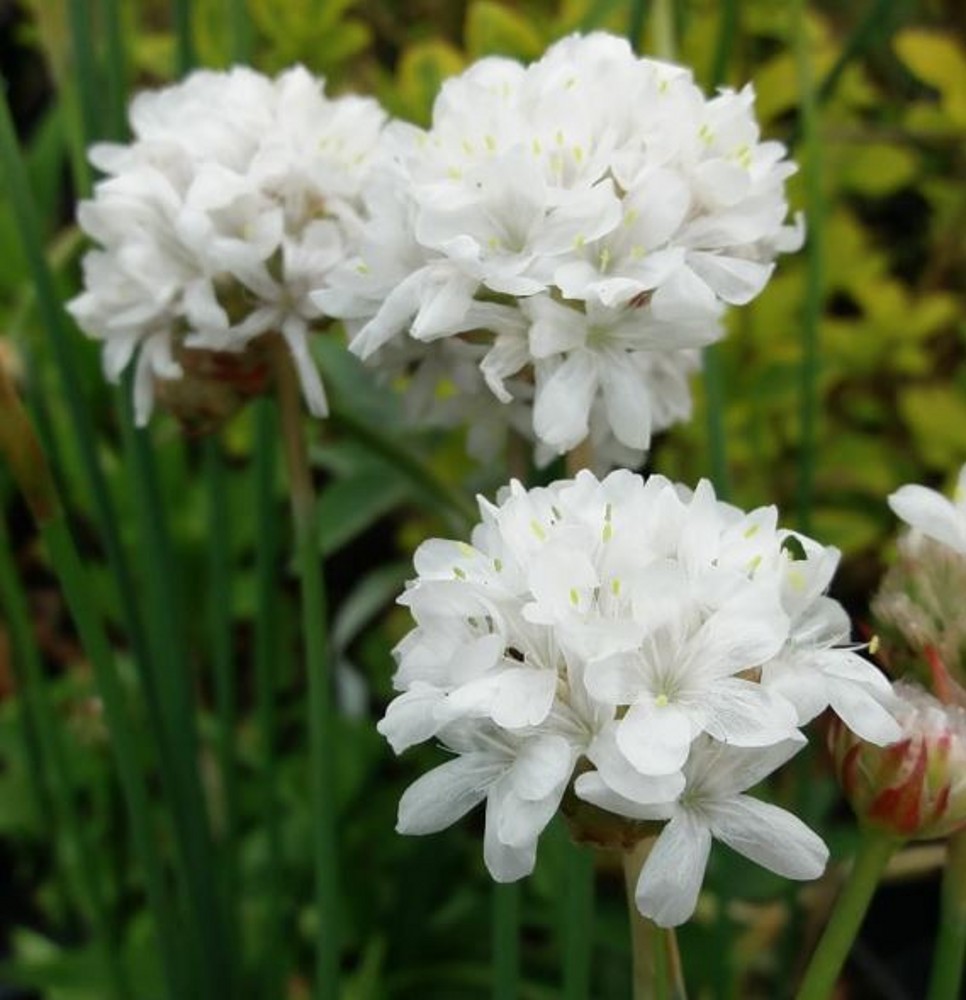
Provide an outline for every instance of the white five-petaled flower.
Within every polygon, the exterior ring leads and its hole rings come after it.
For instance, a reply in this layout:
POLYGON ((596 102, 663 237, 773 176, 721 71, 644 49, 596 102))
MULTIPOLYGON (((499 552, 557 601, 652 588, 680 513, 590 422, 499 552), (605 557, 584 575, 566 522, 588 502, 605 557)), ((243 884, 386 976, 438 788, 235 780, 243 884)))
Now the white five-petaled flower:
POLYGON ((966 555, 966 463, 959 472, 953 499, 949 500, 937 491, 915 484, 904 485, 888 497, 888 502, 893 511, 913 529, 961 554, 966 555))
POLYGON ((774 507, 744 512, 717 500, 707 481, 692 492, 665 479, 618 471, 600 481, 591 473, 528 491, 515 481, 492 504, 480 498, 481 519, 468 542, 429 539, 415 553, 416 577, 399 600, 412 612, 416 627, 397 646, 396 696, 378 727, 397 752, 434 737, 457 756, 413 784, 401 802, 399 830, 416 834, 437 831, 486 799, 486 863, 496 879, 518 878, 532 870, 538 836, 568 792, 623 821, 668 821, 637 891, 640 909, 664 923, 682 922, 693 910, 712 836, 790 878, 815 877, 824 863, 824 846, 797 819, 744 793, 785 761, 805 741, 798 728, 829 705, 867 738, 885 744, 897 735, 892 689, 850 646, 845 612, 824 594, 839 555, 807 537, 778 528, 774 507), (688 878, 663 878, 660 859, 680 855, 688 860, 688 878))
POLYGON ((323 83, 299 66, 271 79, 243 67, 224 72, 198 71, 168 89, 138 94, 130 108, 132 143, 94 145, 90 159, 105 176, 79 210, 80 226, 101 246, 84 257, 84 291, 68 305, 84 332, 103 343, 104 372, 115 381, 137 353, 135 399, 138 422, 146 422, 153 404, 155 379, 180 379, 179 347, 237 353, 262 334, 279 333, 291 352, 309 408, 319 416, 326 412, 325 392, 308 348, 308 332, 321 313, 308 294, 326 285, 327 276, 352 250, 366 174, 386 117, 373 99, 349 96, 331 99, 323 94, 323 83))
MULTIPOLYGON (((445 340, 463 336, 490 347, 480 364, 488 388, 503 402, 522 400, 533 409, 530 435, 536 440, 538 461, 565 452, 590 434, 600 464, 639 462, 653 434, 690 413, 687 375, 696 365, 696 349, 722 337, 720 315, 727 304, 745 304, 763 290, 777 255, 801 243, 800 227, 786 225, 785 179, 795 170, 780 143, 761 141, 750 87, 705 98, 688 69, 635 55, 626 41, 603 33, 561 39, 529 68, 504 58, 484 58, 442 86, 428 130, 394 122, 386 131, 387 156, 366 192, 367 216, 358 255, 335 271, 314 299, 325 312, 346 319, 354 351, 390 374, 410 374, 421 357, 445 381, 445 368, 432 360, 445 340), (405 339, 420 345, 420 354, 390 350, 405 339)), ((493 406, 490 425, 508 423, 493 406)))

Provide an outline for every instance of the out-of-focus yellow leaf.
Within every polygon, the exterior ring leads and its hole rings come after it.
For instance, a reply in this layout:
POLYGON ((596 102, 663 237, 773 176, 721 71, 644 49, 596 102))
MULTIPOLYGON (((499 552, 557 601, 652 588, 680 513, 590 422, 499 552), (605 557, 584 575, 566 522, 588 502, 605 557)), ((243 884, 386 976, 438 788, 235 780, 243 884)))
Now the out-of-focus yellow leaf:
POLYGON ((843 186, 869 196, 883 196, 891 193, 909 183, 915 178, 918 167, 918 159, 912 151, 902 146, 883 144, 871 144, 843 149, 840 158, 841 170, 840 179, 843 186))
POLYGON ((930 385, 913 385, 902 390, 899 397, 900 411, 915 440, 917 454, 931 467, 939 469, 958 467, 966 456, 966 396, 959 387, 942 384, 930 385))
POLYGON ((943 109, 956 126, 966 126, 966 52, 951 38, 935 32, 917 29, 908 29, 899 33, 894 44, 899 57, 915 76, 932 86, 939 92, 943 109))
POLYGON ((461 52, 445 41, 433 39, 413 44, 405 50, 398 64, 396 78, 391 87, 381 94, 382 100, 393 113, 418 123, 424 124, 428 123, 433 102, 443 81, 450 76, 460 73, 464 69, 465 59, 461 52))
POLYGON ((477 0, 467 11, 465 37, 466 50, 472 59, 494 54, 515 57, 525 60, 537 59, 543 52, 548 40, 545 33, 518 11, 491 0, 477 0))

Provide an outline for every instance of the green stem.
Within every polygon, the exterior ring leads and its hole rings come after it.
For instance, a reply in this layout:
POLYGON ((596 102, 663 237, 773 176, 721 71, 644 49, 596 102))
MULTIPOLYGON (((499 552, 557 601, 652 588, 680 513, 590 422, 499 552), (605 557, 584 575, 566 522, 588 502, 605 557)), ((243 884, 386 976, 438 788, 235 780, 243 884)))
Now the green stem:
POLYGON ((249 63, 251 59, 253 44, 251 21, 247 9, 246 0, 230 0, 229 12, 231 39, 231 56, 233 61, 240 64, 249 63))
POLYGON ((654 0, 651 13, 651 22, 652 50, 655 57, 659 59, 671 61, 675 59, 676 53, 675 23, 674 12, 674 0, 654 0))
POLYGON ((639 46, 647 16, 647 0, 632 0, 627 33, 631 45, 635 50, 639 46))
POLYGON ((173 24, 175 36, 176 71, 179 76, 187 74, 193 67, 195 63, 195 53, 192 33, 191 10, 191 0, 173 0, 173 24))
POLYGON ((632 962, 633 1000, 686 1000, 686 989, 674 930, 659 927, 640 913, 636 904, 636 888, 640 873, 654 842, 652 837, 641 840, 633 849, 623 852, 623 865, 632 944, 632 962))
POLYGON ((278 604, 277 567, 279 544, 274 490, 276 469, 278 428, 274 409, 269 399, 256 402, 254 456, 252 465, 256 587, 255 636, 255 684, 256 718, 261 756, 259 783, 260 813, 267 840, 265 917, 260 939, 262 943, 258 966, 262 984, 261 997, 274 998, 283 994, 281 878, 282 844, 277 801, 276 722, 276 704, 278 649, 278 604))
POLYGON ((204 983, 205 996, 224 995, 230 976, 232 954, 227 946, 215 856, 208 825, 208 812, 198 769, 200 754, 193 698, 192 662, 186 647, 175 564, 166 511, 159 486, 153 446, 146 430, 133 427, 130 391, 121 393, 121 426, 134 503, 139 552, 144 569, 142 583, 146 599, 151 661, 154 667, 160 713, 158 739, 165 790, 171 801, 171 817, 175 833, 176 861, 187 898, 184 910, 190 948, 204 983))
POLYGON ((966 831, 961 831, 948 839, 947 858, 941 893, 939 930, 934 956, 928 996, 928 1000, 957 1000, 961 995, 964 967, 966 960, 966 831))
POLYGON ((520 965, 519 934, 520 926, 520 887, 518 883, 498 883, 493 885, 493 1000, 516 1000, 519 991, 520 965))
POLYGON ((103 0, 103 18, 105 26, 106 56, 106 95, 108 112, 107 119, 109 134, 114 141, 123 141, 127 130, 126 113, 127 81, 127 68, 124 41, 124 14, 121 0, 103 0))
POLYGON ((802 354, 800 396, 800 421, 798 503, 798 521, 800 530, 810 532, 815 476, 815 460, 819 403, 819 339, 824 297, 824 224, 825 208, 822 184, 822 146, 819 134, 819 119, 810 59, 806 0, 796 0, 794 7, 793 32, 800 100, 800 109, 806 155, 805 184, 805 211, 808 228, 808 241, 806 245, 806 280, 802 319, 802 354))
MULTIPOLYGON (((711 477, 719 499, 726 500, 730 497, 731 491, 727 451, 726 422, 726 400, 723 359, 721 345, 710 345, 703 350, 703 379, 706 397, 709 456, 711 477)), ((725 0, 721 5, 720 21, 710 76, 710 88, 715 89, 724 81, 730 59, 738 24, 738 5, 736 0, 725 0)))
POLYGON ((205 471, 209 500, 208 561, 210 585, 209 624, 217 722, 216 748, 222 785, 223 817, 221 856, 222 889, 228 916, 226 931, 234 954, 239 937, 238 918, 238 781, 235 746, 237 723, 237 688, 232 652, 232 585, 230 512, 228 503, 226 463, 217 436, 211 435, 205 442, 205 471))
POLYGON ((565 1000, 583 1000, 590 995, 590 986, 592 962, 595 874, 595 856, 593 850, 570 842, 567 841, 564 928, 563 983, 565 1000))
POLYGON ((894 837, 876 830, 868 829, 863 832, 856 858, 837 900, 832 914, 809 965, 797 995, 797 1000, 824 1000, 831 995, 889 859, 900 844, 894 837))
POLYGON ((101 103, 102 88, 100 83, 92 32, 92 22, 89 0, 68 0, 68 15, 75 86, 77 90, 83 141, 88 146, 98 137, 103 118, 101 103))
POLYGON ((339 994, 339 908, 334 769, 334 717, 328 656, 327 611, 319 547, 316 502, 303 424, 299 383, 287 348, 279 340, 275 355, 275 374, 296 541, 296 553, 301 585, 302 622, 308 687, 310 783, 315 879, 315 903, 317 920, 315 997, 319 1000, 330 1000, 339 994))

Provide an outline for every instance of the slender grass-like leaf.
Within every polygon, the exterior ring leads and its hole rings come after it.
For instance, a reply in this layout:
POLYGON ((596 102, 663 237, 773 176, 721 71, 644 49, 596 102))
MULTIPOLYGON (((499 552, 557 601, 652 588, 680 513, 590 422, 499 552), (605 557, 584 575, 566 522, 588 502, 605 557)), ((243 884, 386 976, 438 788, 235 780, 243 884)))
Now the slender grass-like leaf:
POLYGON ((492 890, 493 911, 492 926, 493 969, 492 1000, 515 1000, 519 993, 520 965, 520 883, 494 883, 492 890))
POLYGON ((223 830, 219 847, 223 895, 227 912, 226 933, 232 954, 237 954, 240 931, 237 925, 239 896, 238 830, 239 826, 238 782, 235 740, 238 719, 237 688, 232 652, 232 607, 231 526, 227 492, 227 468, 218 437, 212 434, 205 442, 205 480, 208 488, 209 512, 207 537, 209 588, 208 614, 210 655, 213 671, 217 723, 216 746, 223 801, 223 830))
POLYGON ((420 490, 427 499, 440 505, 459 529, 466 529, 478 520, 478 511, 473 503, 460 491, 445 481, 431 468, 415 455, 401 446, 397 437, 391 437, 333 401, 330 423, 333 427, 349 436, 374 453, 386 459, 402 471, 420 490))
POLYGON ((54 822, 51 828, 62 874, 66 881, 73 904, 91 926, 104 962, 106 981, 113 996, 121 1000, 130 995, 130 986, 120 955, 117 936, 111 923, 104 891, 105 875, 103 861, 93 847, 78 814, 62 736, 62 727, 50 702, 47 682, 31 624, 26 598, 20 584, 4 519, 0 516, 0 602, 11 641, 22 711, 35 738, 35 746, 31 753, 38 790, 47 789, 54 822))
POLYGON ((635 50, 641 41, 641 38, 648 15, 648 5, 647 0, 632 0, 630 7, 627 35, 631 45, 635 50))
POLYGON ((805 212, 808 234, 805 250, 806 262, 805 291, 802 314, 802 355, 800 385, 799 420, 800 432, 797 509, 798 525, 803 532, 810 532, 814 497, 815 462, 819 405, 819 337, 824 297, 824 228, 825 210, 822 177, 823 158, 819 130, 819 114, 812 72, 805 0, 795 0, 792 30, 800 97, 799 103, 804 143, 805 212))
POLYGON ((301 586, 301 617, 308 691, 309 771, 316 918, 314 998, 325 1000, 339 995, 340 924, 335 802, 335 745, 326 596, 319 547, 316 503, 304 433, 300 387, 287 349, 279 344, 275 364, 281 426, 295 529, 296 558, 301 586))
POLYGON ((124 43, 124 30, 123 11, 121 0, 102 0, 103 17, 105 40, 105 84, 108 134, 114 141, 123 141, 127 130, 126 115, 127 91, 127 62, 124 43))
MULTIPOLYGON (((706 400, 710 474, 719 498, 725 500, 729 498, 731 491, 728 461, 725 415, 727 406, 722 352, 721 345, 710 345, 703 350, 703 380, 706 400)), ((712 91, 723 83, 726 75, 737 30, 739 14, 737 0, 723 0, 713 60, 710 72, 709 86, 712 91)))
POLYGON ((176 836, 176 852, 186 897, 183 915, 207 996, 230 995, 232 955, 228 948, 222 902, 217 880, 217 866, 208 821, 208 812, 199 776, 199 747, 191 660, 186 649, 178 596, 180 592, 165 507, 157 479, 152 446, 147 431, 133 427, 131 392, 122 392, 121 426, 130 485, 132 491, 151 653, 161 711, 160 750, 165 790, 170 799, 171 817, 176 836))
POLYGON ((38 313, 46 334, 43 345, 49 351, 60 381, 60 387, 88 490, 92 498, 94 515, 112 573, 117 583, 125 628, 136 659, 142 662, 146 657, 144 631, 135 597, 136 593, 128 560, 121 543, 117 517, 97 451, 97 443, 93 420, 81 381, 76 344, 66 319, 44 251, 25 167, 20 155, 5 92, 0 107, 0 164, 33 285, 36 291, 38 313))
POLYGON ((230 51, 232 59, 235 63, 242 64, 250 63, 254 41, 251 20, 248 12, 246 0, 229 0, 229 18, 231 41, 230 51))
POLYGON ((196 61, 191 16, 192 0, 172 0, 172 17, 175 39, 175 71, 181 77, 194 67, 196 61))
POLYGON ((563 980, 565 1000, 585 1000, 590 994, 592 958, 595 876, 595 857, 592 849, 571 843, 568 838, 566 858, 566 873, 563 948, 563 980))
POLYGON ((104 110, 102 102, 103 89, 99 76, 95 46, 93 37, 90 4, 85 0, 68 0, 68 17, 70 30, 71 50, 74 72, 73 76, 76 89, 84 145, 88 146, 94 139, 99 137, 104 119, 104 110))
POLYGON ((256 593, 255 618, 255 680, 256 722, 261 750, 259 792, 260 818, 267 840, 264 925, 260 928, 257 965, 263 997, 279 995, 283 988, 282 941, 283 912, 281 863, 282 847, 279 809, 277 800, 276 713, 278 630, 278 558, 280 546, 274 488, 278 448, 278 424, 271 400, 262 400, 255 404, 255 436, 252 466, 252 508, 254 519, 256 593))

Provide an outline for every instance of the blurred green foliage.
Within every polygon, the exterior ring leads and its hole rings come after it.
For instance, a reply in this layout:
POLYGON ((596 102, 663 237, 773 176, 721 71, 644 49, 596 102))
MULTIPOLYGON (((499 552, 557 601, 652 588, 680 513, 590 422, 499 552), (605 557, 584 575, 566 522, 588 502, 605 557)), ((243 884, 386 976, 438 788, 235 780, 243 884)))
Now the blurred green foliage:
MULTIPOLYGON (((884 496, 902 482, 946 483, 966 458, 966 20, 958 3, 865 2, 848 5, 814 2, 807 13, 808 48, 819 85, 826 259, 820 342, 820 399, 813 533, 845 552, 840 594, 861 617, 895 528, 884 496)), ((486 997, 489 991, 489 896, 474 821, 432 839, 402 839, 392 833, 399 792, 437 753, 424 748, 396 763, 372 727, 390 693, 391 646, 407 628, 406 617, 389 606, 407 573, 409 553, 421 537, 458 530, 427 497, 426 485, 388 461, 372 441, 320 428, 313 457, 325 481, 321 504, 343 706, 338 775, 344 868, 346 999, 486 997)), ((333 89, 374 92, 394 114, 425 123, 441 82, 484 54, 536 58, 550 41, 575 30, 627 31, 632 6, 621 0, 410 0, 248 0, 251 62, 269 72, 298 60, 327 77, 333 89)), ((727 457, 735 501, 745 507, 774 502, 792 518, 799 446, 805 260, 785 257, 760 300, 730 316, 730 333, 721 351, 727 457)), ((29 778, 29 725, 8 689, 0 708, 0 837, 13 858, 5 910, 8 977, 42 987, 49 1000, 98 1000, 103 994, 81 928, 55 877, 42 796, 29 778)), ((83 190, 85 172, 68 0, 25 0, 14 27, 20 73, 5 68, 53 267, 65 298, 76 285, 80 240, 73 226, 70 190, 83 190)), ((111 906, 146 999, 156 995, 158 974, 102 732, 98 731, 95 691, 31 536, 24 528, 13 545, 35 616, 53 607, 45 657, 86 814, 111 872, 111 906)), ((250 646, 256 591, 252 553, 260 526, 253 521, 248 466, 254 431, 249 413, 226 430, 233 642, 241 710, 236 739, 241 797, 240 855, 245 951, 257 955, 273 848, 261 823, 258 783, 264 750, 254 718, 250 646)), ((693 992, 721 997, 778 996, 784 935, 795 930, 793 898, 778 880, 723 851, 714 857, 709 892, 682 948, 696 959, 693 992), (746 901, 725 911, 719 893, 733 890, 746 901)), ((719 63, 729 86, 754 81, 763 133, 790 144, 803 169, 799 79, 792 46, 792 3, 761 0, 734 3, 735 25, 715 0, 690 0, 677 4, 680 57, 706 86, 719 63)), ((276 786, 285 928, 278 939, 289 997, 307 996, 311 909, 302 698, 289 567, 279 560, 276 786)), ((118 625, 118 595, 90 527, 92 515, 10 211, 0 192, 0 359, 22 373, 25 394, 53 452, 54 468, 98 574, 99 599, 118 625)), ((162 417, 152 429, 163 494, 169 501, 184 609, 204 607, 207 507, 198 446, 162 417)), ((524 900, 526 998, 557 997, 559 892, 564 875, 563 830, 548 834, 524 900)), ((172 79, 176 45, 166 0, 123 0, 125 71, 130 89, 172 79)), ((619 867, 604 859, 598 874, 603 896, 594 929, 595 997, 625 997, 630 987, 619 867)), ((101 453, 127 545, 132 545, 132 500, 120 451, 114 393, 100 381, 96 348, 77 340, 87 397, 102 432, 101 453)), ((707 410, 699 383, 694 422, 665 434, 654 449, 654 468, 688 482, 710 472, 707 410)), ((326 355, 326 380, 362 422, 394 424, 395 401, 371 385, 351 358, 326 355)), ((205 790, 216 822, 226 806, 213 751, 216 727, 201 614, 187 618, 202 707, 205 790)), ((455 440, 414 433, 403 443, 453 486, 493 490, 503 473, 472 469, 455 440)), ((232 63, 231 0, 197 0, 191 6, 198 63, 218 67, 232 63)), ((777 787, 776 797, 795 797, 802 817, 827 831, 834 793, 807 761, 795 787, 777 787)), ((87 5, 104 75, 104 19, 112 8, 102 0, 87 5)), ((20 516, 7 483, 0 481, 9 515, 20 516)), ((801 173, 792 183, 792 202, 802 205, 801 173)), ((0 644, 0 672, 8 670, 6 644, 0 644)), ((280 519, 286 498, 275 484, 280 519)))

